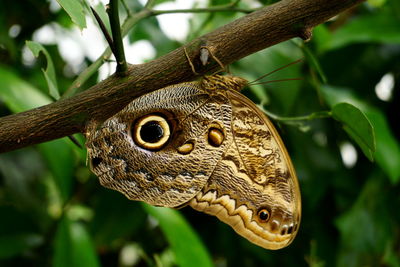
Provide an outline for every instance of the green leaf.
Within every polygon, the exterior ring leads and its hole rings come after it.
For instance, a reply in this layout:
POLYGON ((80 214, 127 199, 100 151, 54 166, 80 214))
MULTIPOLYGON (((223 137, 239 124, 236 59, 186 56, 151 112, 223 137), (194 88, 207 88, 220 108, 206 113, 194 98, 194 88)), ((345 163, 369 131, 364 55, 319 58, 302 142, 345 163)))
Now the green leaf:
POLYGON ((365 112, 371 122, 374 126, 376 136, 377 148, 375 155, 376 160, 381 167, 389 177, 392 183, 395 184, 400 181, 400 145, 398 141, 392 132, 388 124, 387 119, 383 113, 379 110, 375 108, 369 107, 365 112))
POLYGON ((0 259, 10 258, 23 252, 36 247, 43 244, 43 239, 37 232, 36 234, 35 224, 27 214, 22 212, 18 210, 13 206, 5 206, 1 205, 0 208, 0 259))
POLYGON ((73 221, 66 217, 64 217, 59 224, 58 227, 55 238, 55 242, 53 264, 54 267, 68 267, 72 266, 77 267, 95 267, 100 266, 98 257, 97 256, 91 239, 86 229, 82 223, 73 221))
POLYGON ((374 7, 379 7, 383 6, 386 2, 386 0, 370 0, 366 1, 369 2, 367 3, 374 7))
POLYGON ((86 26, 86 19, 84 11, 84 6, 81 0, 57 0, 57 1, 60 5, 67 13, 75 24, 78 25, 80 29, 84 29, 86 26))
POLYGON ((316 45, 317 54, 319 54, 329 47, 329 43, 330 44, 332 39, 332 35, 328 28, 325 24, 321 24, 314 28, 313 33, 313 37, 311 42, 316 45))
POLYGON ((0 259, 8 258, 17 255, 22 252, 32 247, 36 247, 42 244, 43 240, 41 236, 37 234, 25 233, 19 233, 21 234, 6 235, 0 236, 0 259))
MULTIPOLYGON (((2 82, 2 90, 0 90, 0 97, 5 103, 9 109, 16 113, 41 106, 51 103, 51 100, 38 89, 32 86, 18 77, 8 69, 0 65, 0 79, 2 82)), ((71 146, 67 144, 68 140, 65 138, 63 139, 55 140, 51 142, 40 144, 39 148, 49 164, 50 170, 51 170, 60 193, 64 201, 68 198, 71 190, 74 158, 71 150, 71 146), (56 150, 57 152, 57 157, 53 157, 56 150)))
POLYGON ((349 89, 325 85, 321 87, 324 98, 331 107, 341 102, 345 102, 350 103, 362 110, 371 123, 375 132, 376 146, 376 150, 374 157, 378 164, 388 176, 393 183, 399 182, 400 178, 400 154, 400 145, 389 127, 387 120, 383 112, 374 107, 370 106, 358 99, 356 95, 352 93, 349 89))
POLYGON ((177 211, 167 208, 154 207, 143 203, 145 209, 158 221, 162 230, 171 246, 171 247, 175 254, 178 265, 182 267, 195 267, 197 266, 202 267, 213 266, 210 255, 197 235, 187 222, 177 211))
POLYGON ((316 56, 313 53, 311 49, 310 50, 306 44, 301 47, 306 58, 306 60, 310 65, 318 74, 320 76, 321 80, 323 83, 327 83, 327 79, 316 56))
POLYGON ((374 130, 370 122, 363 112, 355 106, 348 103, 340 103, 333 106, 332 111, 333 118, 338 121, 342 123, 344 129, 350 136, 360 147, 366 156, 373 162, 373 154, 376 150, 375 137, 374 130))
POLYGON ((20 112, 40 106, 48 104, 52 102, 49 97, 45 95, 39 90, 23 80, 15 74, 10 70, 4 66, 0 65, 0 81, 2 82, 2 86, 0 92, 0 98, 2 99, 9 109, 16 113, 20 112))
POLYGON ((346 88, 339 87, 327 85, 322 85, 321 88, 324 99, 330 107, 332 107, 337 104, 344 102, 349 103, 361 109, 362 110, 366 108, 366 107, 365 103, 358 99, 357 97, 350 89, 346 88))
POLYGON ((61 197, 64 204, 69 198, 71 194, 73 182, 74 182, 75 158, 69 142, 72 142, 64 138, 40 144, 39 147, 41 153, 45 159, 50 170, 52 174, 54 181, 61 196, 61 197), (57 157, 53 156, 57 152, 57 157))
POLYGON ((117 239, 128 237, 133 233, 140 232, 146 221, 147 215, 143 209, 139 202, 133 202, 118 192, 103 188, 100 189, 96 195, 95 203, 93 207, 94 211, 94 217, 91 222, 90 227, 90 231, 93 236, 97 246, 107 246, 117 239))
POLYGON ((26 44, 30 50, 31 50, 35 57, 39 57, 39 53, 42 52, 45 56, 47 61, 47 65, 46 70, 42 69, 42 71, 45 77, 49 89, 49 93, 56 101, 60 98, 55 71, 53 62, 50 55, 46 49, 40 44, 36 42, 32 41, 26 41, 26 44))
POLYGON ((391 213, 396 211, 396 207, 387 207, 387 203, 393 201, 390 196, 383 193, 385 190, 389 190, 386 182, 377 171, 372 173, 363 187, 354 205, 338 218, 335 223, 340 233, 341 245, 338 260, 338 266, 364 266, 368 265, 373 266, 380 265, 376 262, 374 265, 374 259, 380 258, 384 251, 388 249, 387 246, 393 244, 393 250, 397 250, 394 244, 396 237, 393 233, 397 227, 396 223, 393 221, 391 213))
POLYGON ((337 49, 353 43, 365 43, 370 42, 400 44, 400 29, 399 25, 400 21, 392 13, 387 11, 388 12, 378 12, 372 15, 370 14, 355 19, 339 29, 332 34, 331 42, 326 44, 325 49, 330 50, 337 49))
MULTIPOLYGON (((0 191, 2 196, 0 201, 0 205, 8 202, 13 204, 15 209, 19 209, 29 213, 34 219, 35 223, 42 227, 46 227, 48 220, 45 198, 47 192, 44 187, 46 183, 45 170, 39 153, 32 148, 24 148, 24 149, 9 153, 0 153, 0 173, 1 181, 0 191)), ((11 212, 4 216, 0 215, 1 221, 3 222, 11 216, 11 212)), ((32 225, 32 222, 28 222, 25 217, 24 223, 28 223, 32 225)), ((13 225, 14 229, 18 229, 16 225, 13 225)), ((6 233, 11 233, 8 229, 6 233)))

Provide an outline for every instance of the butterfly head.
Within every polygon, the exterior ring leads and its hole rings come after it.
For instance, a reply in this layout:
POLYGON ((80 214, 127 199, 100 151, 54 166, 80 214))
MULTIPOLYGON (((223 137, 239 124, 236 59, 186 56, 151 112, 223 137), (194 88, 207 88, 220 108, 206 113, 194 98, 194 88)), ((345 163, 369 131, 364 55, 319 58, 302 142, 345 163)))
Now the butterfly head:
POLYGON ((228 89, 232 90, 239 91, 245 87, 248 83, 248 81, 247 80, 240 77, 228 75, 212 75, 210 76, 206 76, 202 79, 201 84, 203 88, 210 91, 214 91, 224 89, 228 89))

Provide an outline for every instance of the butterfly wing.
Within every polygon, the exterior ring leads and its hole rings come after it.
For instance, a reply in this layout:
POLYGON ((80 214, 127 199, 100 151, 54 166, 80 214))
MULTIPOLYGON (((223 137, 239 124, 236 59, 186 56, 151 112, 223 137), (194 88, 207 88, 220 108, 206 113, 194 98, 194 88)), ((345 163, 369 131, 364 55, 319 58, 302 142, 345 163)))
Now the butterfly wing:
POLYGON ((90 133, 87 142, 88 153, 92 170, 99 178, 102 185, 109 188, 120 191, 130 199, 143 201, 156 206, 176 207, 185 204, 203 188, 226 148, 227 144, 223 143, 218 147, 210 146, 207 136, 212 121, 217 120, 220 126, 230 132, 230 124, 231 108, 227 100, 211 101, 209 95, 201 90, 198 83, 193 82, 170 86, 140 97, 131 102, 128 106, 106 121, 96 130, 90 133), (137 128, 138 121, 147 116, 152 116, 163 119, 167 122, 169 129, 167 140, 162 146, 154 150, 141 147, 136 139, 140 139, 135 132, 137 128))
POLYGON ((230 225, 238 233, 254 243, 268 249, 278 249, 286 246, 291 243, 297 232, 299 227, 301 212, 301 204, 299 187, 293 166, 282 141, 271 122, 252 102, 236 91, 228 90, 226 94, 230 101, 232 108, 231 134, 227 139, 228 146, 204 188, 190 203, 193 208, 216 216, 221 220, 230 225))
POLYGON ((129 199, 142 201, 158 206, 176 207, 187 204, 198 210, 217 216, 221 220, 232 226, 234 230, 252 242, 268 249, 277 249, 287 246, 294 238, 299 228, 301 209, 299 185, 291 162, 282 141, 270 121, 252 102, 236 91, 230 90, 233 79, 217 77, 209 79, 212 86, 196 82, 173 85, 143 96, 133 101, 125 108, 102 124, 99 129, 91 131, 88 136, 87 145, 92 170, 99 178, 102 185, 123 192, 129 199), (145 137, 138 129, 153 128, 154 124, 140 123, 147 121, 149 117, 159 119, 166 131, 156 131, 156 133, 166 133, 158 140, 164 140, 160 146, 151 146, 152 138, 145 137))

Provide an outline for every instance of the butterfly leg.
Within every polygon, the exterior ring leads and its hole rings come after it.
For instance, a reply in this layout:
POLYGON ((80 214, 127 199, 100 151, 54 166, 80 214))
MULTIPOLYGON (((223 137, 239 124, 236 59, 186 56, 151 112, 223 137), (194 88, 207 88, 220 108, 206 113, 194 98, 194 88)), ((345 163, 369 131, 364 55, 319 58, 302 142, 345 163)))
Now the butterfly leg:
POLYGON ((197 75, 199 75, 199 73, 197 73, 193 64, 190 58, 186 49, 186 47, 183 47, 186 58, 191 68, 193 73, 197 75))

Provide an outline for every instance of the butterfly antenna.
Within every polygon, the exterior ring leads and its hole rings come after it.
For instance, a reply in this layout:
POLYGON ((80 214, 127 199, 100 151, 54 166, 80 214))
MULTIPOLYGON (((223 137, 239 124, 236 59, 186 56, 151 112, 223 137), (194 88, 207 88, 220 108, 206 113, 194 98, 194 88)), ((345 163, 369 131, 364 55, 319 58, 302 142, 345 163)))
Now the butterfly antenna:
MULTIPOLYGON (((252 81, 247 84, 249 85, 253 85, 254 83, 255 82, 260 80, 278 71, 286 68, 290 66, 298 63, 302 61, 304 59, 299 59, 295 61, 283 66, 268 73, 264 75, 263 75, 255 80, 252 81)), ((291 79, 286 79, 289 80, 291 79)), ((259 84, 261 83, 256 83, 259 84)), ((277 79, 276 81, 278 81, 277 79)), ((266 83, 268 83, 267 81, 266 83)))
POLYGON ((289 81, 298 80, 302 80, 302 78, 287 78, 285 79, 273 80, 262 82, 254 83, 253 81, 251 85, 256 85, 267 84, 277 82, 289 81))

